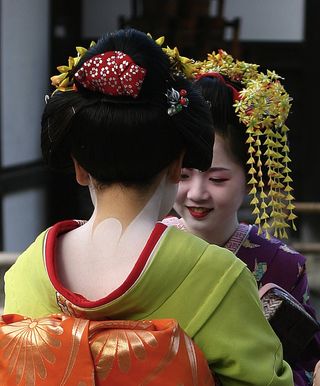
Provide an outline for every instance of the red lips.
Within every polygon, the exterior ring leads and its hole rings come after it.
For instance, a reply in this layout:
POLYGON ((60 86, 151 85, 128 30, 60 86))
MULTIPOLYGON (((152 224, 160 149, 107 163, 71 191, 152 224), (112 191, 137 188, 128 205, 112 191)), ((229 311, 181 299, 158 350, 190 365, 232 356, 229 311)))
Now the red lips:
POLYGON ((212 209, 201 207, 187 207, 191 216, 197 219, 200 219, 206 217, 212 210, 212 209))

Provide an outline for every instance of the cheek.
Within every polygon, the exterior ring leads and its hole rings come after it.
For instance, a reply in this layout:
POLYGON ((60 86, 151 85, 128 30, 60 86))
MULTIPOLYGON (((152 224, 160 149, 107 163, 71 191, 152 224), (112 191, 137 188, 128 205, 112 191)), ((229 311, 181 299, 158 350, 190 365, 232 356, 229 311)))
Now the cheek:
POLYGON ((232 195, 230 195, 230 191, 227 189, 222 188, 218 188, 211 192, 211 196, 216 205, 218 205, 221 207, 225 208, 229 208, 230 206, 230 200, 232 199, 232 195))
POLYGON ((228 211, 231 211, 238 210, 242 203, 244 198, 245 193, 245 189, 241 189, 240 185, 235 184, 237 185, 231 185, 219 188, 220 189, 215 189, 214 197, 216 204, 228 211))
POLYGON ((232 190, 230 192, 229 198, 230 206, 231 206, 236 210, 238 210, 243 202, 246 195, 246 191, 245 186, 244 184, 236 184, 232 190))
POLYGON ((184 214, 184 210, 185 208, 184 204, 186 200, 186 197, 188 189, 186 187, 187 184, 183 183, 180 182, 179 185, 178 190, 173 208, 178 214, 182 216, 184 214))
POLYGON ((178 186, 178 190, 176 196, 176 203, 183 203, 185 201, 188 189, 187 186, 189 184, 182 182, 180 182, 178 186))

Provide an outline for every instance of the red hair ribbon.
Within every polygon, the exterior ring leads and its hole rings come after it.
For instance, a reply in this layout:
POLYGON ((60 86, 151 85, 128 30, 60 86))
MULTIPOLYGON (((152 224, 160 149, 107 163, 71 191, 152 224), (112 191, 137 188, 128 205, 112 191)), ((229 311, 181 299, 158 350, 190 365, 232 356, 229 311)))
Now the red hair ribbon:
POLYGON ((139 94, 147 70, 134 63, 131 57, 120 51, 108 51, 94 56, 85 62, 81 68, 76 72, 75 77, 78 82, 84 87, 92 91, 97 91, 107 95, 118 96, 131 96, 135 99, 139 94))
POLYGON ((233 97, 233 101, 240 100, 241 98, 239 91, 233 86, 225 80, 225 79, 220 73, 216 72, 206 72, 208 73, 203 73, 196 76, 197 81, 198 80, 205 77, 217 78, 218 79, 222 82, 228 87, 232 90, 233 97))

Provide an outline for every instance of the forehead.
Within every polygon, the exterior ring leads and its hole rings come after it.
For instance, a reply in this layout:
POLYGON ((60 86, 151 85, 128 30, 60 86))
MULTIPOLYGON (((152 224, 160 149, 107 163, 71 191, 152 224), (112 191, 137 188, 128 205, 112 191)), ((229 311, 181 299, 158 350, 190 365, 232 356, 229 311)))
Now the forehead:
POLYGON ((219 135, 216 135, 214 144, 213 149, 213 156, 211 166, 212 167, 227 165, 229 167, 234 167, 236 166, 241 167, 241 166, 237 161, 235 156, 232 152, 227 139, 224 138, 219 135))

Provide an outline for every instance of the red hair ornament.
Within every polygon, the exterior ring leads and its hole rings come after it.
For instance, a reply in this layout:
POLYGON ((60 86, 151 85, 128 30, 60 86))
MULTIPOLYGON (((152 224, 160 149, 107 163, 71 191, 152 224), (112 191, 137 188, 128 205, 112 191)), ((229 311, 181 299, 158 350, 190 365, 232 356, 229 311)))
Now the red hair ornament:
POLYGON ((218 79, 231 89, 233 97, 233 101, 236 101, 241 99, 239 91, 233 86, 228 82, 225 79, 220 73, 216 72, 205 72, 207 73, 203 73, 196 75, 196 80, 198 80, 205 77, 217 78, 218 79))
POLYGON ((143 68, 134 63, 134 62, 130 56, 120 51, 108 51, 94 56, 85 62, 81 68, 75 73, 75 79, 84 87, 90 90, 113 96, 130 96, 134 98, 138 97, 140 91, 146 74, 146 69, 143 68))

